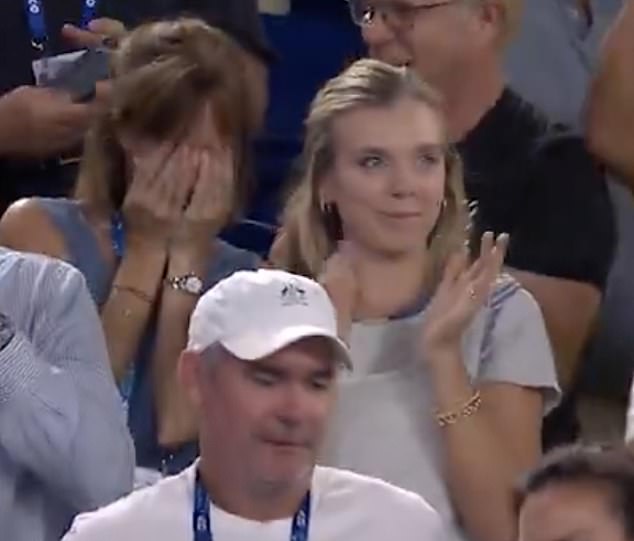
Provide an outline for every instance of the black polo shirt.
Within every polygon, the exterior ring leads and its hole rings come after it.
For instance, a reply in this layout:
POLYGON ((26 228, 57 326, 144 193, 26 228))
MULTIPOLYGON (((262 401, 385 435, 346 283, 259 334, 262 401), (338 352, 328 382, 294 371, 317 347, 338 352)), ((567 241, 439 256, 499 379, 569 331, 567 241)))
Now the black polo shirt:
POLYGON ((593 284, 603 292, 614 253, 616 238, 613 212, 602 170, 586 150, 582 139, 561 126, 553 125, 529 103, 507 88, 496 104, 464 140, 457 145, 465 165, 465 182, 468 199, 478 205, 473 231, 478 235, 487 230, 511 234, 507 264, 516 269, 593 284))

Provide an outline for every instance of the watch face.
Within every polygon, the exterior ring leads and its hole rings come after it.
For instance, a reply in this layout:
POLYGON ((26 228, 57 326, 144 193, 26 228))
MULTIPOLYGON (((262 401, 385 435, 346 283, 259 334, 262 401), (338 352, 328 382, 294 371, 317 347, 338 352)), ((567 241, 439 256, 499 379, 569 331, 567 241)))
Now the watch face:
POLYGON ((189 293, 196 295, 200 294, 202 292, 203 284, 201 279, 196 276, 187 276, 184 282, 184 289, 189 293))

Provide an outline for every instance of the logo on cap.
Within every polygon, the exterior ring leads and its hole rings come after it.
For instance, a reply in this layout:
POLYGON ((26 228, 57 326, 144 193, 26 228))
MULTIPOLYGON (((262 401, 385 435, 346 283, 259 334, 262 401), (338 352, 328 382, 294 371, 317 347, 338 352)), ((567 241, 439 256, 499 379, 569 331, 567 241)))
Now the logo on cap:
POLYGON ((281 301, 283 306, 309 305, 305 289, 296 283, 292 282, 288 282, 281 290, 281 301))

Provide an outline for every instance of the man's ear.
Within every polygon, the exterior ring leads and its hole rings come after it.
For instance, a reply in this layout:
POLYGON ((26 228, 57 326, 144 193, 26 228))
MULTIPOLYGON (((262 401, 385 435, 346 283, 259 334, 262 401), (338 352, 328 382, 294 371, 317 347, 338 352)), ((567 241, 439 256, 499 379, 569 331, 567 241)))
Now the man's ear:
POLYGON ((203 361, 198 353, 183 351, 180 356, 178 363, 178 375, 180 383, 186 391, 188 396, 192 403, 197 409, 201 407, 202 403, 201 378, 203 377, 201 364, 203 361))
POLYGON ((476 8, 478 12, 478 23, 481 31, 480 34, 483 40, 488 43, 501 43, 507 31, 507 27, 511 14, 508 6, 498 0, 486 0, 479 4, 476 8))

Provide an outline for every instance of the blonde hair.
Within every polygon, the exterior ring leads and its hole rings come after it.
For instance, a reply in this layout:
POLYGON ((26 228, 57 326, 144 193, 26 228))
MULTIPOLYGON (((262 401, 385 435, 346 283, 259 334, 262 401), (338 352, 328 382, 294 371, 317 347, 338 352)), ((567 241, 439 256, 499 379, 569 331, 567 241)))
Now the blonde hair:
MULTIPOLYGON (((328 82, 315 97, 306 121, 306 135, 302 158, 302 168, 299 181, 283 212, 281 233, 271 253, 271 262, 296 273, 316 277, 320 275, 326 260, 335 251, 337 241, 320 202, 320 185, 324 176, 333 166, 336 151, 333 141, 333 124, 342 114, 364 107, 388 107, 404 98, 413 99, 441 113, 441 101, 438 94, 429 86, 416 77, 410 69, 394 67, 377 60, 364 59, 356 62, 341 74, 328 82)), ((468 218, 465 202, 461 161, 456 152, 447 145, 445 160, 446 171, 444 207, 430 239, 424 239, 421 231, 421 242, 429 242, 435 276, 443 270, 448 255, 466 243, 468 218)))
POLYGON ((248 192, 247 179, 243 166, 248 146, 249 122, 244 105, 247 89, 241 68, 244 56, 239 46, 221 31, 193 18, 182 18, 177 20, 155 22, 142 25, 125 38, 114 55, 112 63, 112 98, 108 108, 100 116, 87 137, 75 197, 86 201, 94 207, 108 211, 118 210, 123 203, 128 187, 126 154, 119 140, 121 132, 159 142, 183 138, 205 104, 212 101, 221 137, 233 147, 236 184, 234 191, 233 212, 237 213, 248 192))

